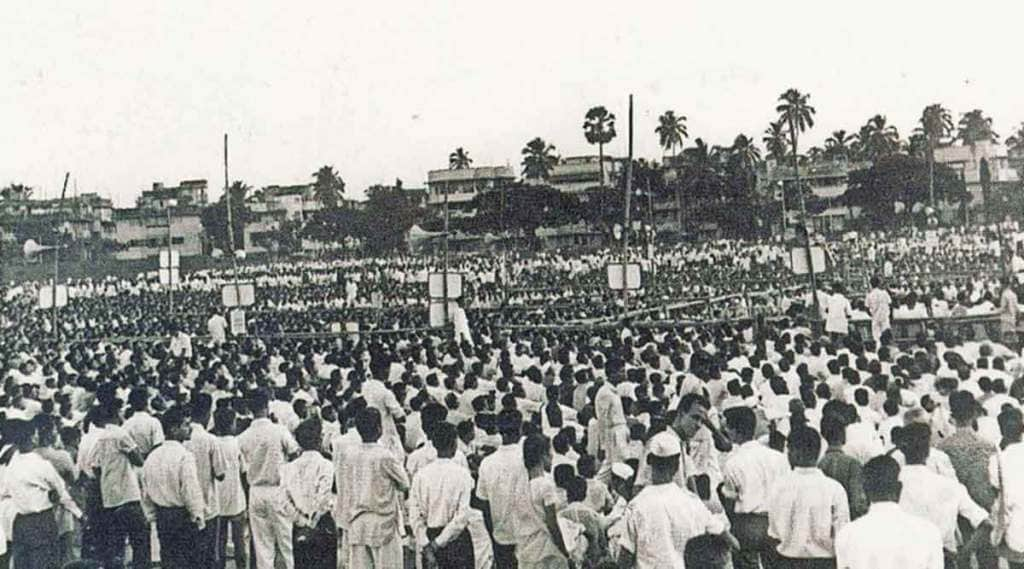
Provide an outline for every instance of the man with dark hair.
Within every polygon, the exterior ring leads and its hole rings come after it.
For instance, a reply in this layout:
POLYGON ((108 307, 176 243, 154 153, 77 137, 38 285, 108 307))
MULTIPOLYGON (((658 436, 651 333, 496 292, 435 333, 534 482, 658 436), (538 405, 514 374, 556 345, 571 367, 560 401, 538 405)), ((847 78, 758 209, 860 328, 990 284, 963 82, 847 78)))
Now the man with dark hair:
MULTIPOLYGON (((707 416, 710 406, 706 398, 696 393, 689 393, 681 398, 673 416, 673 420, 667 432, 677 437, 684 451, 681 457, 680 466, 675 472, 674 477, 677 485, 687 489, 689 482, 688 478, 697 474, 695 470, 694 457, 689 456, 687 452, 695 440, 702 426, 710 426, 707 416)), ((651 481, 651 473, 650 464, 643 456, 640 461, 636 482, 640 485, 648 485, 651 481)), ((705 448, 705 453, 712 449, 705 448)), ((696 454, 698 450, 691 451, 696 454)))
POLYGON ((160 422, 150 413, 149 392, 146 387, 136 387, 130 392, 128 400, 129 405, 132 410, 132 415, 124 423, 123 427, 129 434, 135 442, 143 459, 157 446, 163 442, 164 437, 160 422))
POLYGON ((598 383, 598 389, 594 399, 594 411, 597 422, 597 442, 598 456, 603 458, 599 471, 601 477, 608 477, 611 465, 625 459, 624 455, 628 442, 628 433, 622 401, 615 387, 621 382, 624 371, 624 362, 617 358, 611 358, 605 366, 607 377, 605 381, 598 383))
POLYGON ((845 490, 850 508, 851 519, 856 519, 867 511, 867 500, 864 494, 862 482, 862 467, 859 461, 845 453, 843 449, 846 439, 846 423, 842 418, 829 414, 821 418, 822 436, 828 444, 828 448, 818 464, 819 468, 830 478, 840 483, 845 490))
POLYGON ((264 390, 256 390, 249 394, 249 407, 254 417, 252 423, 237 439, 244 459, 248 466, 249 498, 249 516, 256 569, 273 569, 277 557, 287 569, 294 569, 292 539, 292 523, 283 513, 278 505, 285 499, 281 485, 281 468, 289 458, 298 454, 300 450, 291 433, 282 425, 272 422, 269 417, 269 396, 264 390))
POLYGON ((679 437, 673 433, 663 432, 655 435, 648 443, 647 461, 651 470, 651 484, 644 488, 628 505, 623 517, 623 530, 620 540, 620 567, 634 567, 638 569, 649 569, 684 566, 684 554, 687 542, 696 537, 707 533, 722 534, 726 532, 726 522, 722 517, 713 515, 698 497, 675 484, 674 479, 680 467, 682 452, 679 437))
POLYGON ((838 569, 942 569, 944 562, 941 536, 934 524, 917 516, 907 513, 898 504, 902 490, 899 464, 891 457, 883 455, 872 459, 863 467, 863 490, 871 504, 866 514, 841 529, 836 536, 835 546, 838 569))
MULTIPOLYGON (((995 446, 981 438, 976 431, 976 422, 981 408, 970 391, 954 391, 949 398, 949 410, 956 430, 941 440, 936 446, 948 455, 956 474, 957 479, 965 486, 972 500, 986 510, 991 510, 995 500, 995 491, 988 477, 988 463, 996 451, 995 446)), ((995 569, 998 565, 998 554, 986 539, 976 552, 979 569, 995 569)), ((962 516, 958 523, 959 530, 964 537, 964 541, 969 541, 974 530, 962 516)))
POLYGON ((469 470, 453 461, 457 445, 456 428, 449 423, 443 422, 435 427, 433 441, 437 451, 437 459, 422 468, 413 479, 408 503, 410 520, 417 546, 422 553, 426 568, 435 564, 441 567, 456 569, 472 569, 474 565, 473 543, 468 530, 470 502, 474 484, 469 470))
POLYGON ((817 466, 821 443, 819 432, 801 425, 792 429, 787 439, 788 457, 794 471, 779 478, 769 493, 769 536, 779 542, 776 548, 778 554, 777 567, 781 569, 798 568, 805 569, 830 569, 835 567, 834 535, 849 522, 849 509, 845 491, 839 483, 825 475, 817 466))
POLYGON ((320 454, 322 440, 322 427, 319 418, 310 418, 301 422, 295 430, 295 438, 302 451, 300 456, 282 467, 281 483, 286 499, 284 503, 286 512, 293 523, 293 548, 296 567, 314 569, 335 569, 337 565, 337 544, 335 524, 331 515, 335 497, 332 491, 334 480, 334 469, 332 463, 320 454))
POLYGON ((165 441, 150 453, 142 467, 143 497, 155 512, 155 519, 161 554, 161 565, 170 569, 189 569, 202 566, 201 551, 197 546, 200 531, 205 527, 206 509, 199 481, 195 457, 181 444, 189 438, 190 426, 185 413, 178 407, 172 407, 162 414, 161 423, 165 441))
POLYGON ((719 535, 705 534, 691 538, 686 544, 684 552, 684 559, 685 567, 689 567, 705 569, 730 569, 734 567, 730 552, 730 546, 728 540, 719 535))
POLYGON ((720 493, 724 505, 731 516, 733 532, 740 544, 740 550, 735 558, 736 566, 741 569, 756 569, 771 555, 767 537, 769 490, 777 479, 789 472, 790 468, 785 455, 762 444, 755 439, 757 419, 753 410, 748 407, 733 407, 724 412, 726 433, 736 446, 734 452, 729 455, 722 469, 723 477, 720 493))
POLYGON ((349 550, 340 553, 348 559, 346 566, 354 568, 383 569, 402 566, 402 546, 399 531, 400 510, 399 505, 400 495, 409 489, 408 478, 397 456, 380 441, 382 433, 380 410, 368 406, 357 414, 355 421, 362 443, 349 448, 349 455, 340 461, 336 475, 339 498, 339 515, 346 520, 348 530, 345 548, 349 550))
POLYGON ((498 414, 497 421, 502 444, 496 451, 482 460, 479 469, 476 494, 487 527, 494 543, 495 569, 514 569, 516 565, 515 548, 516 502, 526 495, 529 489, 527 472, 525 468, 519 443, 522 425, 522 414, 515 410, 506 410, 498 414))
POLYGON ((958 516, 964 516, 971 526, 974 539, 959 552, 962 557, 970 556, 973 548, 980 545, 981 540, 986 539, 991 528, 988 521, 988 512, 972 500, 966 488, 954 478, 939 475, 926 466, 930 448, 931 429, 927 424, 913 423, 904 428, 900 438, 901 448, 906 460, 906 466, 900 471, 900 480, 903 488, 899 503, 907 512, 931 521, 941 532, 947 563, 954 563, 958 554, 957 533, 958 516))
POLYGON ((217 548, 217 519, 220 509, 216 484, 225 479, 226 467, 223 455, 215 437, 205 429, 210 422, 212 409, 212 397, 205 393, 198 393, 192 398, 190 412, 192 421, 190 437, 184 446, 194 455, 205 505, 204 527, 200 531, 199 539, 195 546, 199 552, 200 567, 212 569, 219 563, 216 558, 217 548))

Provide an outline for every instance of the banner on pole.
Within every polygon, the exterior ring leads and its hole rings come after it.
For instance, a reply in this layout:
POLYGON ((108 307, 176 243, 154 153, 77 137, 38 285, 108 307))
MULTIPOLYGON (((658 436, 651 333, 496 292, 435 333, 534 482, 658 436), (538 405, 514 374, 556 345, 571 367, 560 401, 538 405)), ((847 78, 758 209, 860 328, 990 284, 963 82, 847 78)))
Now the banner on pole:
MULTIPOLYGON (((445 298, 444 287, 445 273, 441 272, 430 273, 428 286, 430 298, 445 298)), ((461 298, 462 294, 463 275, 460 273, 447 272, 448 299, 456 299, 461 298)))
POLYGON ((245 307, 255 304, 255 291, 254 284, 250 282, 241 282, 236 284, 227 284, 222 287, 222 302, 225 307, 234 307, 238 306, 245 307))
MULTIPOLYGON (((807 261, 806 248, 802 247, 792 248, 790 253, 791 267, 794 274, 801 275, 810 273, 807 261)), ((814 247, 812 246, 810 250, 813 269, 816 274, 824 272, 826 267, 826 257, 824 249, 820 247, 814 247)))
POLYGON ((637 263, 628 263, 624 265, 621 263, 611 263, 607 265, 607 277, 608 287, 613 290, 621 290, 624 288, 631 290, 635 290, 641 288, 641 266, 637 263))
POLYGON ((56 291, 56 299, 54 296, 53 287, 49 285, 45 285, 39 289, 38 306, 42 309, 48 309, 54 306, 55 299, 57 308, 68 305, 68 290, 66 285, 58 285, 56 291))
POLYGON ((245 311, 244 309, 235 309, 230 312, 230 325, 231 333, 236 336, 246 335, 247 331, 247 325, 245 311))

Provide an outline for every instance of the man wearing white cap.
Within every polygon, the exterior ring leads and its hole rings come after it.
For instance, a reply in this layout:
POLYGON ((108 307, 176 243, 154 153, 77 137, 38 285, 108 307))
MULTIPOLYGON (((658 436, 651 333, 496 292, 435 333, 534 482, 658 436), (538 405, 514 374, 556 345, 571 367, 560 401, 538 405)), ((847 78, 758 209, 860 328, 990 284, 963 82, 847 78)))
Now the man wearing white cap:
POLYGON ((619 566, 641 569, 654 568, 684 568, 684 554, 686 542, 692 538, 707 533, 721 534, 726 532, 727 522, 723 517, 712 514, 698 497, 674 483, 674 477, 680 466, 682 450, 678 436, 663 431, 654 436, 648 444, 647 461, 651 468, 651 484, 642 490, 627 507, 624 517, 624 529, 620 543, 622 549, 619 566))

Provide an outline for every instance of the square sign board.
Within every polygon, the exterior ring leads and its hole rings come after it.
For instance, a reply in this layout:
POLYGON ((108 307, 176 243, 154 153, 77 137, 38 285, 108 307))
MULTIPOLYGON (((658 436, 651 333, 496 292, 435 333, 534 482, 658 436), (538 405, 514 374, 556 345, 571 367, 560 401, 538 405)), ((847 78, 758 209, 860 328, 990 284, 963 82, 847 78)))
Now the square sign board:
MULTIPOLYGON (((791 249, 791 266, 794 274, 801 275, 808 274, 809 271, 807 263, 806 249, 801 247, 791 249)), ((811 246, 811 261, 813 265, 815 274, 825 272, 826 264, 825 252, 823 248, 811 246)))
POLYGON ((439 300, 433 301, 432 299, 429 309, 429 326, 433 328, 438 328, 446 326, 452 319, 458 306, 457 302, 451 301, 448 302, 447 319, 446 316, 444 302, 439 300))
POLYGON ((222 302, 225 307, 250 306, 254 304, 255 300, 255 291, 253 283, 247 282, 248 283, 227 284, 222 287, 222 302))
POLYGON ((635 290, 641 288, 641 268, 639 264, 635 263, 629 263, 625 264, 625 272, 623 263, 612 263, 607 265, 607 277, 608 287, 613 290, 620 290, 624 289, 635 290))
MULTIPOLYGON (((445 273, 431 273, 429 276, 429 285, 428 283, 429 295, 432 298, 444 298, 445 294, 444 289, 445 273)), ((447 299, 457 299, 462 297, 462 273, 447 273, 448 290, 447 299)))
POLYGON ((53 286, 47 285, 41 287, 39 290, 38 302, 39 308, 44 309, 53 308, 55 299, 57 307, 62 307, 67 305, 68 301, 68 290, 66 285, 58 285, 56 291, 56 297, 54 298, 53 286))
POLYGON ((164 269, 169 268, 180 268, 180 255, 179 251, 173 250, 169 251, 165 250, 161 250, 159 254, 160 268, 164 269))

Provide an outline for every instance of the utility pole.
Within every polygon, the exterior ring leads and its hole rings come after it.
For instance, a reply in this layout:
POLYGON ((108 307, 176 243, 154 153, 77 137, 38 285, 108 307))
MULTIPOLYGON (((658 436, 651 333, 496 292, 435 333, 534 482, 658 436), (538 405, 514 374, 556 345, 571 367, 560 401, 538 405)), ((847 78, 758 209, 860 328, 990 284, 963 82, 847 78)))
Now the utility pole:
POLYGON ((172 234, 171 226, 172 222, 172 217, 171 208, 175 205, 174 200, 168 199, 165 204, 167 220, 167 240, 168 262, 167 266, 168 286, 168 294, 167 298, 168 306, 168 313, 173 315, 173 294, 174 268, 173 257, 172 234))
MULTIPOLYGON (((228 171, 228 136, 226 132, 223 139, 224 145, 224 186, 227 217, 227 225, 229 241, 231 252, 230 252, 232 264, 232 278, 235 289, 235 297, 240 300, 240 290, 238 282, 238 268, 233 227, 233 217, 232 213, 228 171)), ((244 234, 243 236, 243 249, 244 247, 244 234)))
MULTIPOLYGON (((628 157, 626 170, 625 201, 623 237, 622 264, 622 285, 623 317, 628 311, 629 292, 628 285, 629 239, 630 223, 630 210, 631 202, 633 162, 633 97, 631 93, 629 97, 628 120, 628 157)), ((603 163, 601 167, 603 173, 603 163)))
POLYGON ((443 290, 444 326, 447 327, 450 319, 448 296, 449 298, 448 281, 449 259, 449 185, 446 181, 444 187, 444 217, 443 268, 442 275, 443 279, 442 290, 443 290))
POLYGON ((811 288, 813 312, 812 318, 815 322, 819 319, 821 312, 820 302, 817 293, 817 280, 813 264, 810 235, 810 222, 806 207, 806 201, 800 179, 799 166, 799 160, 796 152, 797 146, 796 142, 797 138, 795 126, 790 118, 790 129, 793 145, 793 161, 796 189, 799 197, 799 201, 804 230, 804 238, 805 258, 809 273, 811 288))
POLYGON ((62 245, 61 240, 63 230, 64 218, 64 207, 66 192, 69 180, 70 172, 66 172, 58 207, 59 222, 57 228, 57 235, 54 250, 54 272, 53 285, 51 289, 51 313, 52 327, 55 340, 59 340, 59 331, 58 329, 59 321, 57 301, 57 291, 59 276, 59 272, 60 250, 62 245))

